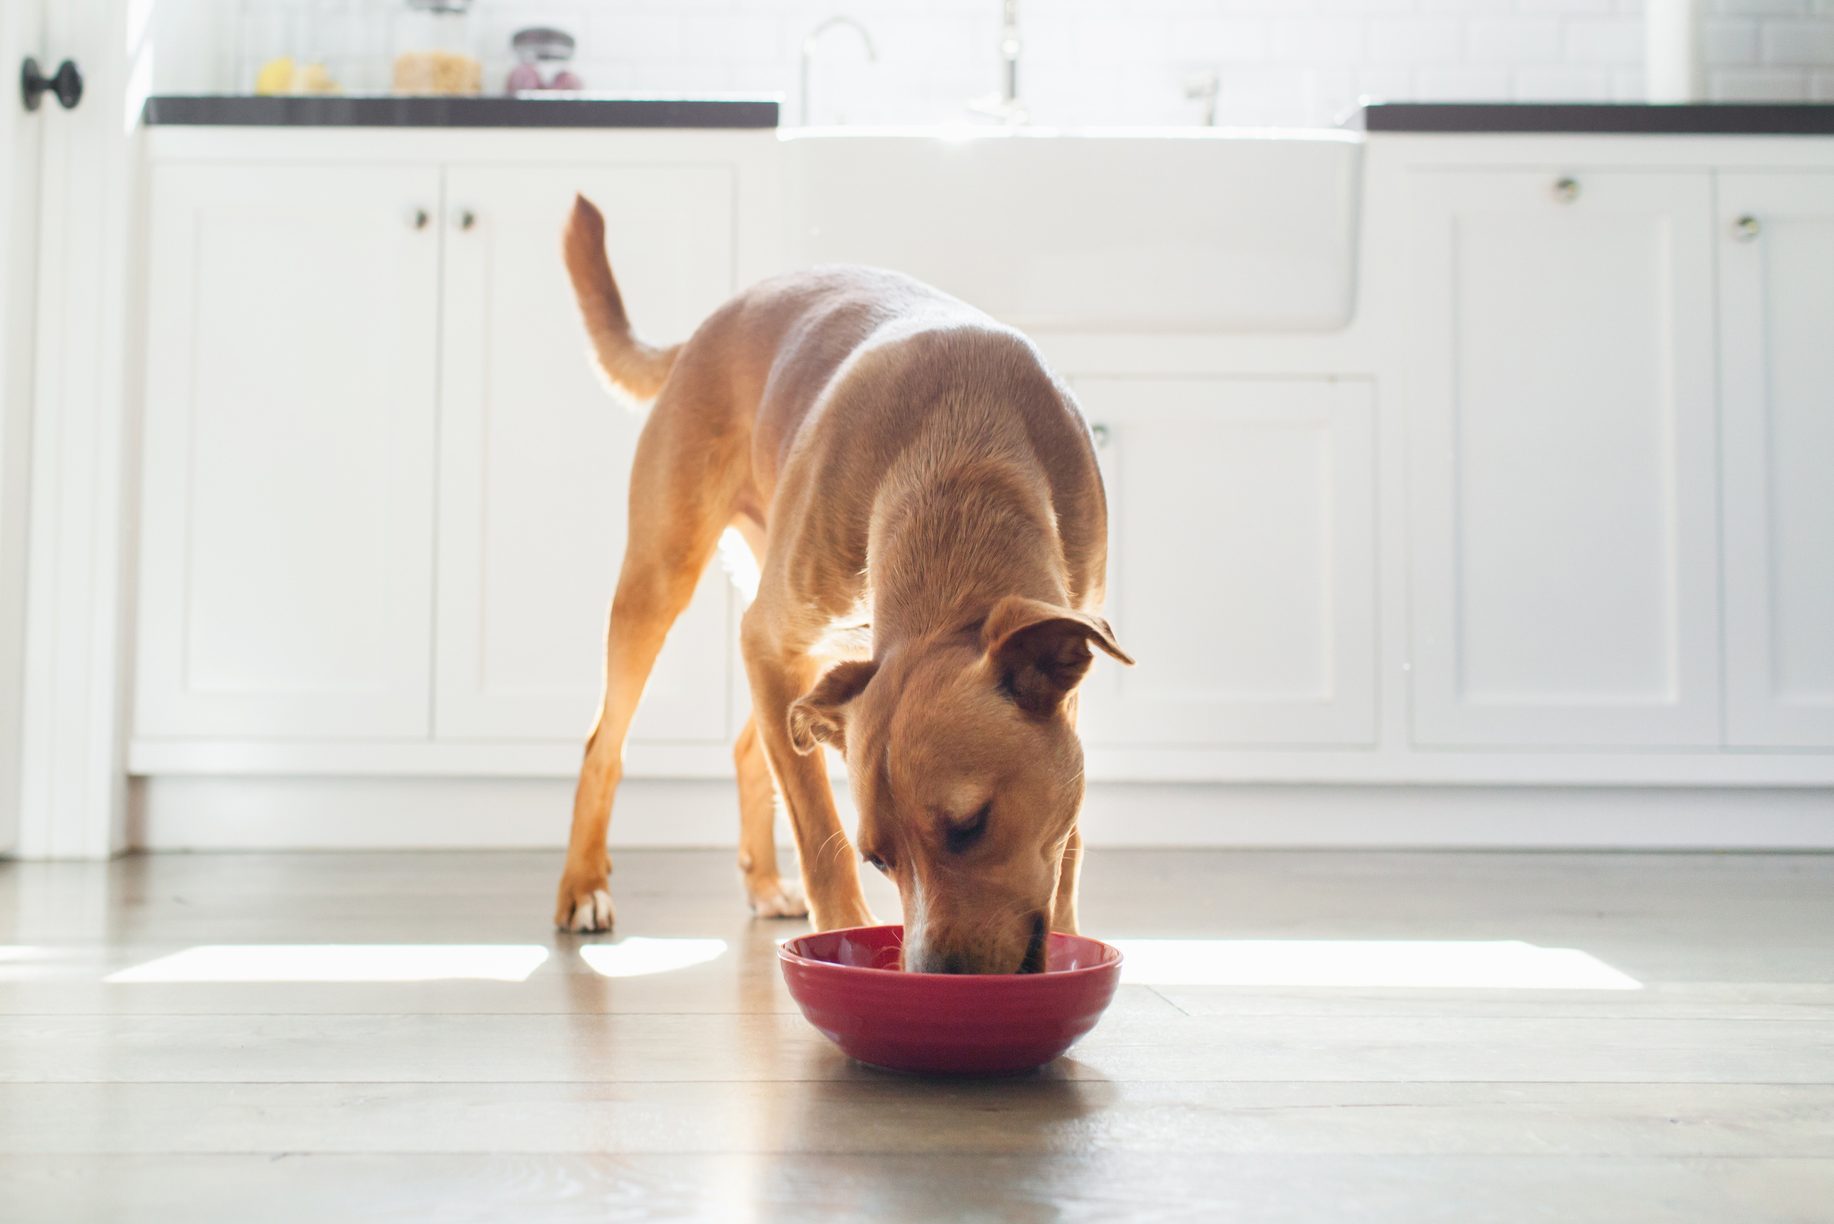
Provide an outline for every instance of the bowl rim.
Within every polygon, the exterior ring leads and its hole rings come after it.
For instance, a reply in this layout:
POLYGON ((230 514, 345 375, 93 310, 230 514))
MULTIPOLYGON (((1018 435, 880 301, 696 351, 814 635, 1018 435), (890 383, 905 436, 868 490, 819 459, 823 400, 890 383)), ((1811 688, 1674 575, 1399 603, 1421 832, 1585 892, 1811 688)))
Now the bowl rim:
POLYGON ((808 932, 779 941, 778 948, 780 963, 813 968, 819 971, 847 975, 878 976, 939 982, 963 983, 1012 981, 1033 983, 1070 981, 1089 976, 1118 972, 1124 960, 1122 951, 1111 943, 1086 935, 1052 931, 1048 936, 1080 940, 1097 945, 1102 951, 1102 958, 1095 963, 1068 969, 1035 973, 969 974, 922 973, 893 968, 842 964, 808 956, 791 948, 794 943, 820 936, 838 936, 854 932, 894 930, 902 940, 903 924, 896 923, 867 925, 808 932))

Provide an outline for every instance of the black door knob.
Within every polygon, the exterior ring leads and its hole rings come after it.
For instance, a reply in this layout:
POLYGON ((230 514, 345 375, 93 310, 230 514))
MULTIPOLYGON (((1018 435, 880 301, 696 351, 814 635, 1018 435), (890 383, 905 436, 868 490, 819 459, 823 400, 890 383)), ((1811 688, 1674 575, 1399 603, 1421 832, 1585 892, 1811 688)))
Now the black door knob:
POLYGON ((39 108, 43 93, 52 92, 64 109, 72 109, 80 102, 83 91, 83 79, 76 65, 70 60, 63 61, 53 76, 44 76, 36 59, 29 57, 23 61, 20 80, 23 104, 28 111, 35 111, 39 108))

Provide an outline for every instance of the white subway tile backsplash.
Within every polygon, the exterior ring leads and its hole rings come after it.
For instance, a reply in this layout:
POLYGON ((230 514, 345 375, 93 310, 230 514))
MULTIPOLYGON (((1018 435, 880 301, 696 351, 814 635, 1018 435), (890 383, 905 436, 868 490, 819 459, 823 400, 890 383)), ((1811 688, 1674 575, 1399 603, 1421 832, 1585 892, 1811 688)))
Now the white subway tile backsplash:
MULTIPOLYGON (((1360 95, 1405 99, 1633 100, 1642 97, 1644 0, 1022 0, 1021 94, 1037 121, 1052 124, 1200 122, 1204 104, 1184 96, 1194 77, 1217 73, 1220 123, 1310 125, 1332 122, 1360 95)), ((909 123, 963 118, 969 101, 997 88, 1000 0, 474 0, 486 47, 487 82, 495 87, 510 67, 509 34, 528 24, 558 24, 580 38, 580 75, 596 90, 773 92, 794 104, 803 39, 832 14, 850 15, 871 30, 879 61, 869 64, 853 34, 835 30, 816 47, 811 71, 813 120, 909 123)), ((172 48, 155 56, 158 89, 169 92, 246 88, 274 41, 239 37, 239 29, 292 29, 306 13, 318 12, 322 52, 351 87, 375 87, 387 78, 386 21, 404 0, 157 0, 154 37, 172 48)), ((1704 47, 1711 95, 1727 99, 1834 98, 1834 0, 1705 0, 1704 47)))
POLYGON ((1171 28, 1171 41, 1177 55, 1182 58, 1235 62, 1257 62, 1267 60, 1270 52, 1269 32, 1265 21, 1245 18, 1208 17, 1176 21, 1171 28))
POLYGON ((1634 68, 1617 68, 1612 71, 1612 82, 1610 100, 1619 102, 1640 102, 1647 98, 1647 86, 1646 75, 1641 67, 1634 68))
POLYGON ((1620 18, 1576 19, 1568 21, 1566 28, 1566 59, 1570 62, 1605 64, 1639 62, 1643 52, 1643 27, 1641 21, 1620 18))
POLYGON ((1562 27, 1558 18, 1535 16, 1472 17, 1466 24, 1465 59, 1473 63, 1554 64, 1560 62, 1562 47, 1562 27))
POLYGON ((1493 68, 1479 64, 1465 64, 1454 68, 1419 68, 1414 71, 1414 96, 1426 103, 1442 103, 1446 101, 1481 101, 1485 103, 1502 103, 1509 100, 1509 72, 1504 68, 1493 68))
POLYGON ((1603 15, 1622 11, 1610 0, 1519 0, 1518 7, 1521 12, 1533 14, 1574 14, 1603 15))
POLYGON ((1799 14, 1808 10, 1808 0, 1708 0, 1710 12, 1735 15, 1752 15, 1799 14))
POLYGON ((1709 96, 1718 101, 1805 101, 1809 95, 1809 81, 1804 74, 1783 69, 1767 68, 1711 69, 1708 74, 1709 96))
POLYGON ((1518 101, 1551 102, 1581 102, 1611 97, 1612 74, 1610 69, 1567 65, 1543 65, 1514 69, 1511 98, 1518 101))
POLYGON ((1355 64, 1365 57, 1365 22, 1359 19, 1310 17, 1277 19, 1270 22, 1270 59, 1287 64, 1355 64))
POLYGON ((1081 60, 1091 63, 1147 63, 1166 58, 1169 38, 1169 24, 1138 16, 1128 17, 1095 17, 1079 22, 1075 28, 1072 44, 1075 53, 1081 60))
POLYGON ((1763 23, 1761 34, 1762 59, 1765 64, 1791 66, 1802 65, 1825 66, 1834 65, 1834 22, 1805 20, 1771 20, 1763 23))
POLYGON ((1395 17, 1367 23, 1365 62, 1426 64, 1437 63, 1456 63, 1463 57, 1465 26, 1463 22, 1448 16, 1420 16, 1416 17, 1395 17))
POLYGON ((1749 18, 1708 19, 1702 25, 1702 35, 1705 57, 1709 63, 1719 66, 1728 66, 1757 63, 1759 23, 1749 18))
POLYGON ((1399 100, 1409 98, 1412 93, 1411 69, 1400 66, 1377 66, 1362 68, 1355 73, 1355 93, 1357 97, 1381 100, 1399 100))
POLYGON ((1437 66, 1418 69, 1414 75, 1414 96, 1423 101, 1473 100, 1478 101, 1505 101, 1510 99, 1509 73, 1506 69, 1488 66, 1437 66))

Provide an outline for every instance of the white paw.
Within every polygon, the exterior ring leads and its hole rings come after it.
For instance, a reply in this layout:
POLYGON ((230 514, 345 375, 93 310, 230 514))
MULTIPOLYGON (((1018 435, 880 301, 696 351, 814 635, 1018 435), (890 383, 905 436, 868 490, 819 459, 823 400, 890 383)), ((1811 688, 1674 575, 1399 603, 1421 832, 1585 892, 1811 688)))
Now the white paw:
POLYGON ((611 895, 607 889, 601 888, 596 890, 588 897, 577 900, 567 929, 581 933, 609 931, 613 925, 614 916, 611 895))
POLYGON ((763 919, 774 918, 800 918, 807 915, 808 907, 799 886, 781 881, 776 882, 750 890, 750 902, 754 917, 763 919))

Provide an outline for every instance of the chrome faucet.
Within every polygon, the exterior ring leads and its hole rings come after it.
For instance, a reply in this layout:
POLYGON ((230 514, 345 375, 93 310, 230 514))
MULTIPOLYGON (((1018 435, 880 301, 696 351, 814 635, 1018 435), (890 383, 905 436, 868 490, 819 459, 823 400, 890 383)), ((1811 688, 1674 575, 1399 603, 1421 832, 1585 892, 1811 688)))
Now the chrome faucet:
POLYGON ((1018 17, 1018 0, 1003 0, 1001 37, 999 47, 1001 63, 1001 92, 969 103, 972 112, 1015 125, 1026 123, 1029 117, 1026 107, 1019 101, 1018 79, 1019 63, 1022 46, 1018 17))
POLYGON ((1220 86, 1220 74, 1214 70, 1189 77, 1185 83, 1184 96, 1187 100, 1200 101, 1204 104, 1203 125, 1207 127, 1216 127, 1220 86))
POLYGON ((868 62, 877 63, 876 49, 867 28, 854 18, 844 15, 834 15, 817 24, 802 41, 799 74, 799 122, 805 126, 810 123, 810 73, 813 56, 823 35, 836 27, 846 27, 856 31, 864 47, 868 62))

